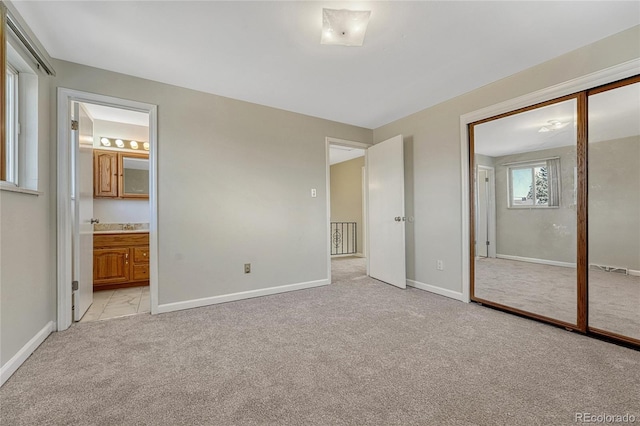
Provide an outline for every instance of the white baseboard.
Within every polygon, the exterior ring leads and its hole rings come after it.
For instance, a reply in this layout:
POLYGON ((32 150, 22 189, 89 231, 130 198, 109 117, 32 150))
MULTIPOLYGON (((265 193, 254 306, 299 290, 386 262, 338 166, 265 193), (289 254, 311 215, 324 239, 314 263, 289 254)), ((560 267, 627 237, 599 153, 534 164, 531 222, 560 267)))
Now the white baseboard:
POLYGON ((466 302, 466 301, 462 293, 427 284, 408 279, 407 280, 407 285, 412 287, 434 293, 443 296, 454 299, 459 301, 466 302))
POLYGON ((572 268, 576 269, 576 264, 574 263, 556 261, 544 259, 531 258, 525 257, 515 256, 509 255, 497 254, 496 257, 500 259, 519 261, 540 264, 555 266, 565 267, 572 268))
POLYGON ((640 276, 640 270, 628 270, 628 274, 632 276, 640 276))
POLYGON ((331 284, 329 279, 299 283, 261 289, 216 296, 164 304, 158 305, 158 313, 163 313, 200 307, 229 302, 258 297, 298 290, 306 289, 331 284))
POLYGON ((38 347, 51 333, 55 329, 55 325, 53 321, 50 321, 15 354, 9 361, 0 368, 0 386, 2 386, 28 358, 38 347))

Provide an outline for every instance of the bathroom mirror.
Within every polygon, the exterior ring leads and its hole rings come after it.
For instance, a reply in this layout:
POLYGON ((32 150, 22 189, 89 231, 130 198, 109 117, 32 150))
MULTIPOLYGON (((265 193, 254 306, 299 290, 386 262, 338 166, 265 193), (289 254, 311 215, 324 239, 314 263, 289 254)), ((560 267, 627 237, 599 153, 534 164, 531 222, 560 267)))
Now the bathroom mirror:
POLYGON ((149 162, 148 155, 142 154, 126 153, 120 154, 121 162, 120 168, 122 175, 120 193, 122 198, 149 198, 149 162))

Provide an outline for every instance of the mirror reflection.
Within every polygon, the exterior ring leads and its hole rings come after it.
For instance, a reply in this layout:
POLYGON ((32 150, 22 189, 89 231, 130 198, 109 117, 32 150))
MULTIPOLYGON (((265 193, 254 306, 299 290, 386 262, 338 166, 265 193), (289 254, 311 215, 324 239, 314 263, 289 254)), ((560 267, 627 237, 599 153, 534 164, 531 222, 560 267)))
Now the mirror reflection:
POLYGON ((588 201, 589 253, 589 327, 640 339, 640 82, 589 96, 589 197, 588 201))
POLYGON ((577 311, 576 252, 576 140, 577 104, 575 98, 480 124, 474 126, 475 228, 475 255, 474 298, 496 303, 570 324, 576 324, 577 311))
POLYGON ((148 197, 149 193, 149 162, 148 157, 132 157, 123 155, 122 159, 123 181, 123 195, 130 196, 148 197))

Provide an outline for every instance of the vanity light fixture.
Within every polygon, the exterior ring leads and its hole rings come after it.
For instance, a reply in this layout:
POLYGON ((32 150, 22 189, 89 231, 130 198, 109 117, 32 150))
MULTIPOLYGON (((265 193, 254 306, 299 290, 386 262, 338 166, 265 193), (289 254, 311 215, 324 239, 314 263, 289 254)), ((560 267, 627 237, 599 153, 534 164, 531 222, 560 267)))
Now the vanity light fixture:
POLYGON ((323 8, 323 11, 321 44, 330 45, 357 46, 362 46, 370 17, 372 11, 355 11, 344 9, 327 9, 323 8))
POLYGON ((142 142, 134 140, 110 138, 106 137, 100 137, 100 144, 105 147, 110 147, 115 148, 112 146, 115 141, 115 147, 120 148, 127 150, 139 150, 142 148, 147 151, 149 151, 149 142, 142 142))
POLYGON ((569 124, 568 122, 563 123, 558 120, 549 120, 547 125, 546 125, 542 127, 537 131, 540 133, 548 132, 558 130, 563 128, 569 124))

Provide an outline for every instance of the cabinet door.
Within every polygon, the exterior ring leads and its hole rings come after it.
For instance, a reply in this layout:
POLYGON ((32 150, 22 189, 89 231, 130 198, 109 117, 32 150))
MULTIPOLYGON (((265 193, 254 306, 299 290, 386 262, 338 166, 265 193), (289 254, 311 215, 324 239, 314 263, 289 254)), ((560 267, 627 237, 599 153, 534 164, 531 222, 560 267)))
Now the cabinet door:
POLYGON ((114 152, 98 150, 94 150, 94 197, 118 197, 118 154, 114 152))
POLYGON ((94 261, 93 265, 94 273, 94 286, 109 284, 122 283, 130 281, 130 272, 131 268, 129 262, 130 248, 114 248, 112 249, 94 249, 94 261))

